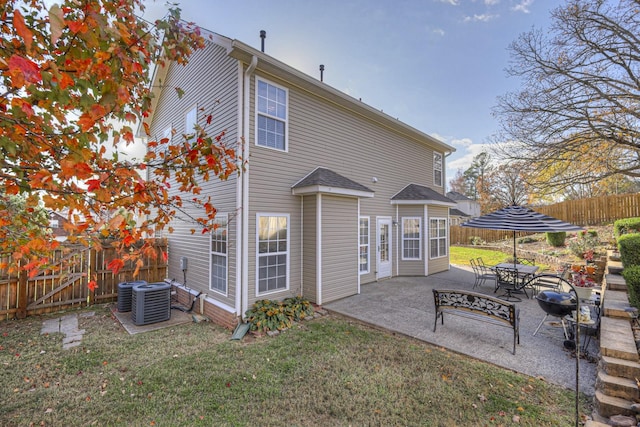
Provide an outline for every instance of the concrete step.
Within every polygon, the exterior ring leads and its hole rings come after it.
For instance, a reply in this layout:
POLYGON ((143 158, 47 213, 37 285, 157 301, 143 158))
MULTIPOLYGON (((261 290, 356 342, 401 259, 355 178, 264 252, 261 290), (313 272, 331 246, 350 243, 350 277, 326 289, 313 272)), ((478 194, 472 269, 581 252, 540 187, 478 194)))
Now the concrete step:
MULTIPOLYGON (((627 287, 625 279, 618 273, 612 272, 611 267, 608 267, 608 272, 604 276, 604 281, 606 284, 607 291, 608 290, 626 291, 627 287)), ((620 272, 622 269, 620 266, 620 272)))
POLYGON ((621 398, 608 396, 596 389, 595 394, 594 403, 596 411, 601 417, 608 418, 614 415, 621 415, 634 416, 635 412, 632 406, 633 402, 621 398))
POLYGON ((613 318, 604 316, 601 320, 600 328, 600 348, 602 356, 608 356, 636 362, 640 361, 633 334, 631 327, 630 321, 626 319, 613 318))
POLYGON ((636 378, 640 378, 640 362, 621 359, 608 356, 601 356, 599 363, 599 370, 601 370, 605 373, 612 376, 635 380, 636 378))
POLYGON ((604 293, 601 304, 603 316, 628 319, 630 318, 629 312, 630 306, 627 291, 619 291, 611 290, 607 288, 604 293))
POLYGON ((640 395, 637 383, 635 379, 630 379, 612 376, 600 370, 597 375, 596 384, 596 389, 608 396, 612 397, 616 397, 631 401, 636 401, 640 395))

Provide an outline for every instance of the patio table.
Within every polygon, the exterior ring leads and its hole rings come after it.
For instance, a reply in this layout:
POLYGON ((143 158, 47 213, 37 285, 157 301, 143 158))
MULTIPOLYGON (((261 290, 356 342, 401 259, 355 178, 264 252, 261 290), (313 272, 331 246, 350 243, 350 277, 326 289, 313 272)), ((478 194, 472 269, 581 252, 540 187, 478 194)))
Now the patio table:
MULTIPOLYGON (((492 268, 496 269, 500 269, 511 270, 515 271, 519 279, 523 284, 530 280, 536 273, 539 269, 539 266, 531 265, 508 263, 510 262, 505 262, 496 265, 492 268)), ((496 280, 496 292, 499 286, 498 282, 496 280)), ((525 294, 528 296, 525 290, 525 294)))

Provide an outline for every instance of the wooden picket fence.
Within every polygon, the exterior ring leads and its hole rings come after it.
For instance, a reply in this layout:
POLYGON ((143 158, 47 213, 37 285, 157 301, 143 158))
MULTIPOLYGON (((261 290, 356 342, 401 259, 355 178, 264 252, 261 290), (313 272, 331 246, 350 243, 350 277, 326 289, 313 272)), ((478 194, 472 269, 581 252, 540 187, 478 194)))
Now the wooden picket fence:
POLYGON ((154 239, 153 244, 156 256, 146 256, 143 265, 134 279, 135 266, 128 262, 115 276, 107 267, 108 263, 116 257, 116 250, 108 246, 100 250, 76 245, 65 245, 48 256, 52 267, 31 278, 24 272, 9 274, 7 270, 0 270, 0 320, 5 320, 59 311, 91 304, 116 301, 117 295, 117 284, 133 280, 145 280, 149 282, 163 281, 167 273, 167 264, 162 254, 167 252, 167 239, 154 239), (90 279, 96 279, 97 289, 90 291, 87 286, 90 279))
MULTIPOLYGON (((601 197, 567 201, 551 205, 536 207, 532 208, 536 211, 576 225, 584 226, 609 224, 619 219, 635 217, 640 217, 640 194, 624 194, 601 197)), ((477 229, 451 225, 450 230, 450 245, 469 244, 473 237, 478 237, 484 241, 489 242, 513 238, 513 233, 506 231, 477 229)), ((517 233, 518 238, 532 233, 517 233)))

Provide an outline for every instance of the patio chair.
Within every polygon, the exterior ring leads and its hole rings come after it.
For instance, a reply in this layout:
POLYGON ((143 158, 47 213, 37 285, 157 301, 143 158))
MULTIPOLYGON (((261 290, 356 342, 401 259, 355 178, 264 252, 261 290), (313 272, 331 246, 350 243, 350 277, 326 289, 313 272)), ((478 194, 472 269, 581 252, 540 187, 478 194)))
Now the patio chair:
POLYGON ((479 263, 477 259, 471 259, 470 262, 475 275, 475 280, 473 288, 476 288, 485 284, 487 280, 495 280, 496 277, 494 272, 489 268, 479 263))
POLYGON ((486 265, 481 257, 476 257, 476 263, 478 267, 481 274, 482 282, 483 285, 487 280, 492 280, 490 281, 496 282, 496 274, 493 267, 486 265))
POLYGON ((496 288, 494 293, 500 289, 504 290, 504 293, 498 297, 507 301, 521 301, 521 299, 513 293, 524 293, 529 299, 525 286, 528 282, 522 280, 522 278, 515 269, 507 268, 495 268, 496 280, 496 288))

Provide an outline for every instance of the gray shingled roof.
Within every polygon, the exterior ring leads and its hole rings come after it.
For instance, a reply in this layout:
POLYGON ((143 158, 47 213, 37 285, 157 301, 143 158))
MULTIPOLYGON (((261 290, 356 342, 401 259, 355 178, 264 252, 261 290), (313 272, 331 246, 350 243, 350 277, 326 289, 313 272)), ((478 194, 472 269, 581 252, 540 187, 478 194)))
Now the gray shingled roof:
POLYGON ((455 204, 455 201, 443 195, 428 187, 415 184, 410 184, 403 189, 392 198, 392 200, 423 201, 421 200, 437 201, 451 204, 455 204))
POLYGON ((318 167, 314 171, 292 186, 292 188, 300 188, 312 186, 320 186, 335 187, 350 190, 369 192, 373 193, 373 191, 365 186, 360 184, 326 168, 318 167))
POLYGON ((458 216, 469 217, 471 216, 455 208, 451 208, 449 212, 451 216, 458 216))
POLYGON ((461 200, 471 200, 470 198, 458 192, 453 191, 451 192, 446 193, 446 196, 451 199, 456 201, 461 200))

